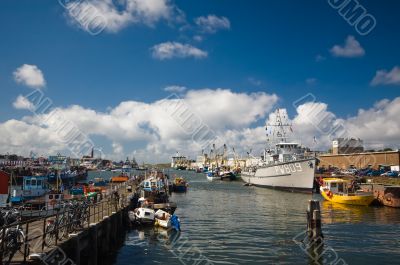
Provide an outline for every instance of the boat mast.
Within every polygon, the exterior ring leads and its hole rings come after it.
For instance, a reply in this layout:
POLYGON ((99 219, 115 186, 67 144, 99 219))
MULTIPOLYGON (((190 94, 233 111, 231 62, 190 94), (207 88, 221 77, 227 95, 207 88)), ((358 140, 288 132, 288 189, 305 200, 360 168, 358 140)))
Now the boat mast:
POLYGON ((281 115, 281 113, 279 109, 277 109, 275 113, 275 123, 271 124, 267 122, 266 129, 268 131, 269 126, 270 128, 271 126, 271 132, 268 136, 267 132, 267 140, 268 141, 270 145, 274 142, 269 140, 271 139, 269 136, 273 136, 272 137, 272 140, 277 140, 281 142, 287 142, 287 133, 286 129, 287 127, 291 128, 291 124, 287 123, 287 118, 285 114, 281 115))

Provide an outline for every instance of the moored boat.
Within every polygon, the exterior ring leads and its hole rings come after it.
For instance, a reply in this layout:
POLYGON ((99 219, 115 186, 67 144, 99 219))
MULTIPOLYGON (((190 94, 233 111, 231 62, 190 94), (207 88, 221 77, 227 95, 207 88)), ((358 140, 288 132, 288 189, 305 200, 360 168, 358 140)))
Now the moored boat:
POLYGON ((222 171, 220 172, 219 173, 220 179, 223 180, 233 181, 236 180, 236 174, 235 174, 231 171, 222 171))
POLYGON ((327 200, 334 203, 347 204, 353 205, 368 206, 375 200, 375 198, 372 192, 366 192, 360 189, 358 189, 357 185, 349 180, 342 179, 338 178, 325 178, 322 182, 320 188, 320 194, 327 200))
POLYGON ((170 219, 171 215, 167 212, 162 210, 157 210, 155 213, 155 225, 158 226, 162 227, 167 229, 171 227, 171 223, 170 219))
POLYGON ((142 207, 138 207, 140 208, 136 208, 133 212, 133 214, 131 213, 128 215, 130 216, 130 220, 138 223, 142 225, 151 224, 153 224, 155 220, 155 213, 153 209, 142 207), (132 220, 131 218, 133 217, 136 219, 132 220))
POLYGON ((248 185, 279 189, 295 192, 303 192, 312 193, 314 186, 316 162, 315 156, 311 155, 308 149, 295 142, 289 142, 286 127, 290 127, 290 131, 292 131, 291 126, 286 120, 286 111, 278 110, 274 113, 275 119, 275 124, 267 124, 267 142, 269 143, 261 158, 249 157, 247 166, 241 173, 241 178, 248 185))
POLYGON ((216 174, 215 172, 209 171, 207 173, 207 179, 208 181, 212 181, 221 180, 221 177, 216 174))
POLYGON ((188 185, 185 179, 181 177, 176 177, 178 178, 175 178, 172 184, 172 191, 175 192, 186 192, 187 190, 188 185))

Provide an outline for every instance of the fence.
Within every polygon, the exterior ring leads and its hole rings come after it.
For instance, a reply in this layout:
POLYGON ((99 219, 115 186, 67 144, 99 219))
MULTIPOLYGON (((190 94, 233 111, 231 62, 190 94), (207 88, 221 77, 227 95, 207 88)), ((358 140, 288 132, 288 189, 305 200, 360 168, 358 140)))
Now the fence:
POLYGON ((126 193, 126 183, 113 186, 109 195, 105 198, 97 202, 85 200, 76 200, 73 202, 65 202, 65 205, 61 205, 52 211, 43 211, 43 215, 32 219, 18 222, 0 227, 0 265, 21 262, 25 263, 32 253, 45 253, 49 251, 60 243, 69 239, 69 235, 89 228, 90 224, 102 221, 105 216, 110 216, 113 212, 117 212, 124 208, 128 203, 126 193), (112 194, 113 190, 119 190, 120 198, 112 194))

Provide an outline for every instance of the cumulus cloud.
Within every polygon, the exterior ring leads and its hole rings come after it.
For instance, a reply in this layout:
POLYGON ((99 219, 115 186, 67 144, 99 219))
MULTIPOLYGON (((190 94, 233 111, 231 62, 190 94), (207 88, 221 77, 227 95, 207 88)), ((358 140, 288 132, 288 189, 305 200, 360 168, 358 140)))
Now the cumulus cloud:
POLYGON ((331 51, 332 55, 336 57, 345 57, 350 58, 357 57, 361 57, 365 55, 365 51, 358 41, 356 40, 354 36, 348 36, 343 46, 337 45, 333 46, 330 51, 331 51))
POLYGON ((125 101, 105 112, 101 112, 75 105, 64 108, 57 108, 45 114, 27 116, 21 121, 13 121, 0 124, 0 136, 6 135, 2 139, 13 137, 12 145, 0 141, 0 152, 11 152, 7 149, 16 150, 22 154, 28 154, 31 150, 40 153, 51 144, 53 146, 48 153, 57 151, 68 150, 68 143, 62 140, 59 134, 70 130, 64 129, 58 132, 56 128, 68 128, 64 124, 72 122, 74 127, 89 137, 102 137, 109 143, 108 157, 123 159, 125 155, 132 154, 145 161, 168 161, 170 155, 179 150, 189 155, 197 154, 201 149, 203 142, 194 139, 192 129, 206 128, 210 133, 206 135, 205 140, 213 141, 219 138, 239 139, 248 145, 250 140, 234 135, 242 133, 248 135, 252 130, 243 129, 263 120, 279 99, 276 95, 262 92, 256 93, 236 93, 226 89, 202 89, 200 90, 190 90, 181 98, 173 97, 148 103, 133 101, 125 101), (124 145, 130 143, 136 143, 142 147, 135 152, 124 145), (32 137, 32 143, 26 143, 32 137), (49 144, 45 139, 49 138, 49 144))
MULTIPOLYGON (((99 145, 107 146, 104 151, 108 157, 118 160, 134 156, 140 161, 159 162, 169 161, 171 155, 178 151, 193 158, 205 147, 204 143, 226 143, 231 151, 234 146, 238 154, 244 154, 252 148, 254 155, 259 155, 266 143, 266 133, 264 124, 275 120, 272 113, 278 101, 278 95, 263 92, 253 93, 239 93, 226 89, 203 89, 199 90, 189 90, 180 98, 174 96, 148 103, 136 101, 125 101, 103 112, 76 105, 63 108, 57 108, 45 114, 27 116, 20 120, 10 120, 0 124, 0 153, 11 152, 28 155, 30 151, 47 155, 68 149, 68 142, 62 140, 59 134, 68 131, 63 124, 70 120, 76 128, 90 138, 103 139, 99 145), (206 134, 199 135, 200 129, 206 129, 206 134), (58 132, 56 128, 65 128, 58 132)), ((326 150, 330 147, 332 139, 336 137, 358 137, 365 140, 366 145, 374 147, 377 143, 393 147, 398 147, 400 128, 398 121, 400 114, 400 97, 392 100, 381 100, 367 110, 360 110, 354 117, 340 118, 330 111, 328 105, 322 102, 307 102, 296 107, 294 116, 290 118, 285 110, 281 112, 292 122, 293 131, 291 139, 317 150, 326 150), (313 141, 315 135, 317 143, 313 141)))
POLYGON ((379 70, 377 71, 375 76, 371 82, 372 87, 373 86, 382 85, 400 85, 400 67, 396 66, 390 71, 384 70, 379 70))
POLYGON ((182 15, 182 11, 172 4, 170 0, 113 0, 88 0, 84 1, 66 1, 65 5, 67 17, 72 24, 76 25, 89 32, 92 33, 93 27, 101 27, 109 32, 118 32, 123 28, 131 24, 144 24, 149 26, 153 26, 157 22, 163 19, 169 21, 180 18, 182 15))
POLYGON ((215 15, 209 15, 207 16, 202 16, 195 19, 195 24, 199 27, 201 32, 208 33, 212 34, 215 33, 219 30, 225 30, 230 29, 231 25, 229 19, 225 17, 219 17, 215 15))
POLYGON ((356 115, 345 119, 337 117, 335 114, 328 110, 328 105, 321 102, 311 102, 300 105, 296 110, 297 114, 292 121, 297 139, 302 141, 305 145, 322 150, 326 150, 331 147, 331 142, 334 138, 341 137, 353 137, 363 139, 367 148, 379 148, 388 147, 399 148, 398 143, 400 139, 400 126, 397 121, 400 114, 400 97, 390 100, 387 99, 379 101, 372 107, 366 110, 360 109, 356 115), (314 142, 314 136, 318 139, 317 143, 314 142), (376 128, 385 128, 385 130, 379 130, 376 128))
POLYGON ((35 109, 35 107, 33 103, 31 102, 25 97, 21 95, 19 95, 13 103, 14 108, 19 109, 31 110, 31 111, 35 109))
POLYGON ((15 70, 13 74, 14 76, 14 80, 17 82, 32 88, 41 88, 45 86, 46 84, 43 73, 42 72, 36 65, 23 64, 23 65, 15 70))
POLYGON ((153 58, 161 60, 176 58, 186 58, 191 57, 199 59, 204 58, 208 56, 207 52, 188 44, 184 44, 177 42, 164 42, 166 43, 161 43, 152 47, 151 50, 153 58))
POLYGON ((171 86, 168 86, 164 88, 164 91, 169 92, 181 93, 185 91, 187 88, 184 86, 180 86, 175 85, 171 86))
POLYGON ((66 147, 57 139, 56 135, 47 129, 34 124, 12 119, 0 124, 0 153, 14 153, 28 156, 30 151, 32 151, 41 155, 45 155, 54 154, 66 147))

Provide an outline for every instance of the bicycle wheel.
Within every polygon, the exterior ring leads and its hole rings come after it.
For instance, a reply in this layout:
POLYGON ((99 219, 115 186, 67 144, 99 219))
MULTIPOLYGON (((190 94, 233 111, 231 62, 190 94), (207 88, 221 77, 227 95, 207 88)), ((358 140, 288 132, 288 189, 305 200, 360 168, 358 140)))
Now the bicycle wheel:
POLYGON ((69 229, 68 228, 68 221, 66 217, 65 216, 61 218, 58 225, 58 230, 59 238, 67 238, 68 236, 69 229))
POLYGON ((5 260, 5 264, 10 264, 11 261, 17 251, 21 248, 21 243, 20 245, 18 232, 15 228, 10 228, 6 233, 4 245, 3 260, 4 262, 5 260))
POLYGON ((56 236, 55 225, 53 224, 51 224, 47 226, 45 232, 46 233, 44 242, 46 246, 50 247, 54 245, 56 240, 56 236))

